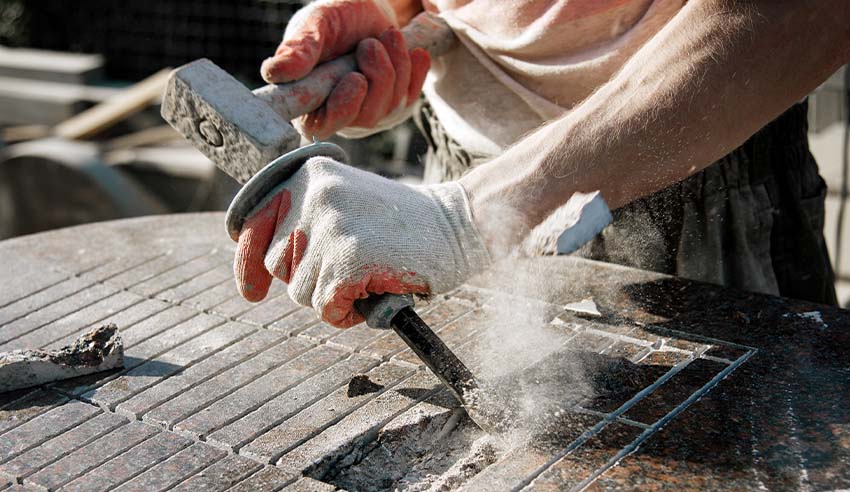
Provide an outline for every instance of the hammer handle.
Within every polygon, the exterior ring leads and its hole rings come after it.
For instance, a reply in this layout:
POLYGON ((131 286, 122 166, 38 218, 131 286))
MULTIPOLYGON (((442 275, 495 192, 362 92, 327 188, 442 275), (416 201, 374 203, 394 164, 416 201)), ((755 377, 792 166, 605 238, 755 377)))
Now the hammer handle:
MULTIPOLYGON (((349 54, 319 65, 304 78, 284 84, 270 84, 253 91, 254 95, 268 103, 276 112, 287 120, 291 120, 308 113, 320 107, 336 85, 345 75, 358 69, 354 54, 349 54)), ((414 17, 409 24, 401 30, 408 49, 421 48, 426 49, 433 58, 439 56, 450 50, 454 45, 456 38, 447 23, 432 13, 424 12, 414 17)))

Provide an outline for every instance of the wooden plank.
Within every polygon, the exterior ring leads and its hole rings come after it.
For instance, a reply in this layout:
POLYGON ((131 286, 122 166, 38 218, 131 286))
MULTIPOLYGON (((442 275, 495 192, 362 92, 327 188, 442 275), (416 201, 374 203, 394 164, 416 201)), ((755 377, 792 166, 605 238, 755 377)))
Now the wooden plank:
POLYGON ((103 102, 61 123, 54 128, 54 132, 57 136, 69 139, 84 139, 95 135, 131 115, 143 109, 161 97, 165 87, 171 68, 166 68, 135 84, 103 102))
POLYGON ((119 92, 119 89, 100 87, 89 87, 73 84, 32 80, 8 77, 0 77, 0 124, 21 125, 51 125, 64 121, 85 108, 87 103, 104 101, 119 92))
POLYGON ((80 54, 22 48, 11 48, 0 46, 0 76, 22 78, 42 81, 81 84, 91 83, 102 76, 104 61, 102 55, 92 54, 80 54))

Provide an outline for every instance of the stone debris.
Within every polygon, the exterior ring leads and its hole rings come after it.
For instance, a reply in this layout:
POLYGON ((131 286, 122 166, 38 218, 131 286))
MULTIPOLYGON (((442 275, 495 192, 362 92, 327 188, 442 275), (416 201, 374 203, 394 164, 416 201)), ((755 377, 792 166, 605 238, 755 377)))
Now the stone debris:
POLYGON ((592 316, 601 316, 596 304, 593 299, 588 298, 578 302, 570 303, 563 306, 566 309, 575 313, 592 316))
POLYGON ((321 477, 322 481, 346 490, 403 491, 445 491, 459 489, 473 477, 498 460, 504 450, 497 440, 483 432, 462 412, 437 408, 438 414, 426 410, 425 415, 412 411, 406 413, 385 427, 369 445, 345 459, 325 476, 321 477), (447 429, 447 424, 457 415, 463 417, 447 429))
POLYGON ((72 344, 57 350, 46 351, 42 350, 18 350, 0 354, 0 392, 8 391, 40 385, 46 383, 113 369, 124 366, 123 343, 116 324, 105 324, 83 335, 72 344))
POLYGON ((384 388, 384 386, 373 382, 370 380, 368 375, 364 374, 356 375, 350 379, 348 386, 347 395, 349 397, 354 397, 377 392, 384 388))

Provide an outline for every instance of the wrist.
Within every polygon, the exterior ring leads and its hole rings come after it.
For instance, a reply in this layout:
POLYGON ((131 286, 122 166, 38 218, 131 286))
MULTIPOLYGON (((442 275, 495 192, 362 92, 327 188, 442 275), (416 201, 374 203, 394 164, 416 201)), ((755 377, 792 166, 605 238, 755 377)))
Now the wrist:
POLYGON ((450 242, 455 250, 453 257, 457 263, 452 270, 460 274, 455 283, 460 283, 470 275, 483 270, 492 263, 491 252, 485 243, 475 223, 470 207, 469 199, 463 187, 457 182, 448 182, 440 184, 428 185, 424 187, 437 203, 446 219, 448 227, 454 237, 450 242))
MULTIPOLYGON (((489 174, 478 171, 482 168, 477 168, 456 181, 464 191, 467 198, 472 221, 491 257, 496 258, 507 256, 514 252, 531 229, 532 225, 522 212, 521 203, 514 203, 508 190, 509 186, 500 180, 486 179, 489 174)), ((482 166, 489 166, 493 163, 482 166)))

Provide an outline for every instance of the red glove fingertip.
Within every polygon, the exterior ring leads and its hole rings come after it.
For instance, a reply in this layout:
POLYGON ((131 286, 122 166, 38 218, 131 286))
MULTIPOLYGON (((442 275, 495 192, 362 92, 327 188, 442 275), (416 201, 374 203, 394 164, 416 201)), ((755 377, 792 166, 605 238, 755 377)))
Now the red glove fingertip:
POLYGON ((265 206, 246 220, 240 233, 234 260, 234 274, 240 295, 250 302, 258 302, 266 297, 273 277, 266 269, 264 265, 264 258, 274 236, 275 231, 287 214, 290 206, 291 198, 288 190, 283 190, 272 198, 265 206))

